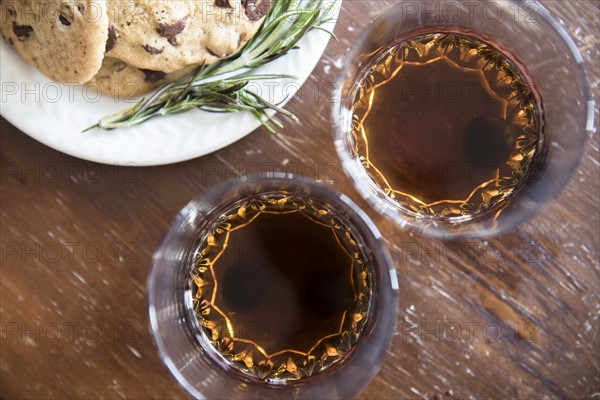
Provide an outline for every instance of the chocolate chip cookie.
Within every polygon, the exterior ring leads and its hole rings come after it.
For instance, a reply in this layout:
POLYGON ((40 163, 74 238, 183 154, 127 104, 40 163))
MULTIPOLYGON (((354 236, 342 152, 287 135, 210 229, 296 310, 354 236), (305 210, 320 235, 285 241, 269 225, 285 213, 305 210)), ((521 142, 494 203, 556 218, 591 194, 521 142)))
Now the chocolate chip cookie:
POLYGON ((106 0, 3 0, 0 3, 0 31, 7 42, 27 61, 52 80, 63 83, 84 83, 93 77, 101 67, 104 56, 109 27, 106 0))
POLYGON ((225 58, 239 51, 254 35, 262 23, 271 6, 271 0, 188 0, 170 1, 148 0, 107 0, 110 27, 106 50, 108 56, 119 59, 138 68, 169 72, 177 71, 191 64, 210 64, 225 58))

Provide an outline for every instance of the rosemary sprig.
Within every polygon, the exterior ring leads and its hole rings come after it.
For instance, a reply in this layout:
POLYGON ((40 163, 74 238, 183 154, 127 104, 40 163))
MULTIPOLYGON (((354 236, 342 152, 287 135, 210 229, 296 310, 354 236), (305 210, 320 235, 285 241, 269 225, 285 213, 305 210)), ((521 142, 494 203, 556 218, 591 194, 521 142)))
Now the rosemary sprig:
POLYGON ((273 79, 294 78, 283 74, 262 75, 252 74, 253 70, 288 53, 309 30, 316 29, 324 29, 323 25, 331 20, 331 12, 335 4, 330 0, 274 0, 272 8, 256 35, 236 55, 213 64, 199 67, 192 75, 161 87, 148 98, 143 98, 135 105, 102 118, 97 124, 87 128, 84 132, 95 128, 112 129, 137 125, 156 117, 177 114, 196 108, 211 112, 230 112, 249 111, 270 131, 283 126, 277 118, 269 115, 268 111, 272 110, 292 120, 298 120, 293 114, 270 102, 248 89, 248 83, 273 79))

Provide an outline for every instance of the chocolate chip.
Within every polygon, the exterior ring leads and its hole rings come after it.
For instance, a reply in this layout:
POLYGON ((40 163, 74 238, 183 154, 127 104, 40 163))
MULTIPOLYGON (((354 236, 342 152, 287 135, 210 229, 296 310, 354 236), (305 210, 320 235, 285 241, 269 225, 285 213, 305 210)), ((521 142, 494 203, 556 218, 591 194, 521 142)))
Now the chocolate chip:
POLYGON ((105 51, 108 52, 114 48, 116 44, 119 33, 117 29, 114 25, 110 24, 109 26, 108 33, 108 37, 107 39, 105 51))
POLYGON ((271 7, 271 0, 262 0, 257 6, 257 0, 242 0, 242 4, 245 9, 245 13, 249 20, 253 22, 257 21, 264 17, 269 11, 271 7))
POLYGON ((18 37, 22 37, 29 38, 31 32, 35 31, 34 30, 31 26, 27 25, 19 25, 15 22, 13 20, 13 30, 14 34, 18 37))
POLYGON ((230 4, 229 5, 229 0, 215 0, 215 6, 222 8, 232 8, 230 4))
POLYGON ((150 54, 154 55, 163 53, 163 50, 165 49, 160 49, 153 47, 149 45, 143 45, 144 49, 150 54))
POLYGON ((14 46, 14 42, 11 37, 10 39, 9 37, 8 41, 11 46, 14 46))
POLYGON ((60 22, 64 25, 66 26, 70 26, 71 25, 71 21, 70 21, 65 17, 62 15, 60 15, 59 18, 60 22))
POLYGON ((152 82, 159 81, 165 78, 166 76, 165 72, 145 69, 139 69, 144 73, 145 79, 145 81, 152 82))
POLYGON ((178 44, 175 36, 181 33, 186 27, 186 21, 187 17, 179 20, 172 24, 162 24, 162 23, 158 25, 157 31, 161 36, 165 37, 170 44, 176 47, 178 44))

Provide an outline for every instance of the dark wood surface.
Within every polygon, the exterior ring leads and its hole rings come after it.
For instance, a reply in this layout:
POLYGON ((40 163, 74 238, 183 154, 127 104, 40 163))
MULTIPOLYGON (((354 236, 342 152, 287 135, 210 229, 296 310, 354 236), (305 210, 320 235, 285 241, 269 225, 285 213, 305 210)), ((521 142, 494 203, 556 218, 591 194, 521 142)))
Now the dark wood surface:
MULTIPOLYGON (((1 279, 0 398, 40 398, 175 399, 188 398, 159 360, 148 327, 145 285, 152 254, 175 214, 195 195, 259 165, 265 172, 273 167, 321 180, 348 194, 368 212, 384 234, 396 263, 401 291, 397 331, 380 372, 358 397, 368 399, 419 398, 600 398, 599 277, 599 141, 594 135, 570 185, 549 208, 529 223, 492 240, 445 243, 406 233, 378 215, 361 200, 341 170, 332 144, 328 85, 338 73, 342 58, 360 30, 387 2, 345 1, 336 32, 341 40, 332 43, 302 90, 303 98, 288 107, 302 119, 274 136, 262 128, 229 147, 202 158, 170 166, 143 168, 119 168, 79 160, 45 147, 1 119, 1 232, 2 258, 1 279)), ((594 96, 599 94, 599 5, 598 1, 544 2, 566 27, 583 53, 594 96)))

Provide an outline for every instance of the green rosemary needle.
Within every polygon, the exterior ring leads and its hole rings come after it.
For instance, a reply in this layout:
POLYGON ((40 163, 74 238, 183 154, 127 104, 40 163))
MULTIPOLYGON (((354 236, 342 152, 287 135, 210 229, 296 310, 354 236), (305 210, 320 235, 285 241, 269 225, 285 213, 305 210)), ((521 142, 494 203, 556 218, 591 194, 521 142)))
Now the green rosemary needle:
POLYGON ((267 75, 253 74, 253 70, 288 53, 309 30, 316 29, 323 29, 323 24, 330 21, 333 8, 336 4, 330 0, 273 0, 273 6, 256 35, 247 43, 241 51, 231 57, 210 65, 200 67, 191 75, 161 87, 150 96, 142 99, 134 105, 118 112, 104 117, 96 124, 84 130, 84 132, 96 128, 107 130, 138 125, 152 118, 177 114, 193 109, 199 109, 211 112, 231 112, 250 111, 269 131, 275 131, 275 127, 283 128, 282 123, 268 111, 273 111, 292 120, 298 120, 293 114, 268 101, 248 89, 248 83, 275 79, 294 78, 288 75, 276 74, 267 75))

